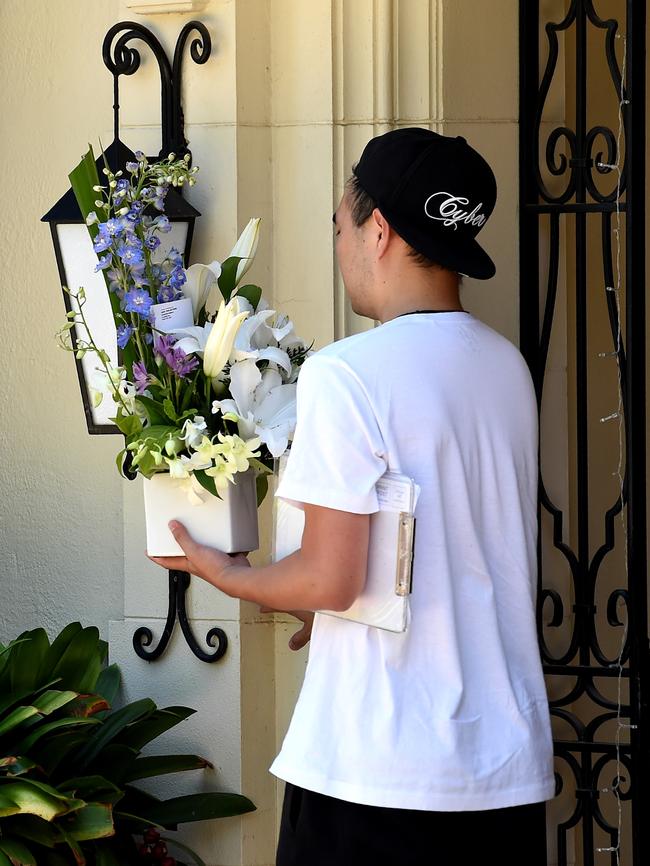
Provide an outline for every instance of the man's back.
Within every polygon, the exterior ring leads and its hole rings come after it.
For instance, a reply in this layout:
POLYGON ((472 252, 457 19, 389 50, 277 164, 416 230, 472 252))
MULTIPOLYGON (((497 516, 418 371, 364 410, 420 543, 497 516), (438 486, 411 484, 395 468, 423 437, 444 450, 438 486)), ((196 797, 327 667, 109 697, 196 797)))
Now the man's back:
POLYGON ((546 693, 538 653, 535 620, 536 567, 537 414, 530 376, 518 349, 486 325, 464 311, 400 316, 369 332, 332 344, 306 363, 299 388, 299 424, 280 496, 361 513, 375 510, 374 483, 386 469, 404 472, 419 484, 411 618, 406 634, 393 634, 325 616, 316 617, 306 678, 285 744, 272 770, 297 785, 337 797, 371 805, 434 810, 474 810, 536 802, 553 796, 552 745, 546 693))

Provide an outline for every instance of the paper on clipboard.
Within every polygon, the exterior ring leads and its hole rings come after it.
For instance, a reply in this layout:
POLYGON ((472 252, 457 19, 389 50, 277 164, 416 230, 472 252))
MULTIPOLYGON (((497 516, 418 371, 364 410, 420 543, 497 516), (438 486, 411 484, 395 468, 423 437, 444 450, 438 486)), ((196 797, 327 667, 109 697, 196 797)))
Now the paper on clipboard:
MULTIPOLYGON (((370 530, 367 579, 363 591, 349 609, 343 611, 320 610, 325 614, 396 632, 403 632, 408 627, 415 525, 414 513, 420 490, 412 479, 399 473, 388 472, 377 482, 376 489, 380 510, 370 515, 370 530)), ((300 546, 304 524, 304 513, 300 507, 276 496, 274 507, 273 560, 275 561, 295 551, 300 546)), ((280 464, 279 473, 283 471, 284 466, 280 464)))

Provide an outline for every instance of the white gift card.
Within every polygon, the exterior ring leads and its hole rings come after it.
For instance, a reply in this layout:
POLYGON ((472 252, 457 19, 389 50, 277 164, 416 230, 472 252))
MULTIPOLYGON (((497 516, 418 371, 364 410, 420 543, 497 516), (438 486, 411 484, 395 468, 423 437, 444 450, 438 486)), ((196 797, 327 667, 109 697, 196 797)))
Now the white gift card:
POLYGON ((167 333, 175 329, 187 328, 194 326, 192 299, 184 297, 176 301, 152 305, 151 309, 154 316, 154 327, 159 331, 167 333))

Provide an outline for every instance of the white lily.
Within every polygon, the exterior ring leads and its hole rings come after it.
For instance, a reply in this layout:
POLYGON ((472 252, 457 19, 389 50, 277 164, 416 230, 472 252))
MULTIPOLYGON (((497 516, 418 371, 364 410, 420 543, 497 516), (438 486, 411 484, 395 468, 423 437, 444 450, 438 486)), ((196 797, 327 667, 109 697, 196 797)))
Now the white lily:
POLYGON ((244 319, 248 317, 248 311, 239 312, 238 298, 233 298, 227 305, 222 301, 215 321, 206 341, 203 353, 203 369, 206 376, 211 379, 216 378, 223 369, 230 357, 237 332, 244 319))
POLYGON ((242 324, 237 333, 234 344, 232 356, 233 360, 240 361, 250 358, 257 360, 268 360, 283 368, 287 374, 291 375, 291 364, 288 353, 277 345, 278 341, 274 333, 274 329, 267 324, 276 315, 275 310, 260 307, 264 302, 260 301, 257 312, 253 311, 252 305, 245 298, 239 298, 239 305, 241 310, 247 310, 249 314, 248 318, 242 324))
POLYGON ((236 256, 242 259, 238 264, 235 282, 236 286, 252 264, 257 249, 259 237, 259 226, 262 218, 251 218, 248 223, 240 235, 235 245, 228 256, 231 257, 236 256))
POLYGON ((267 367, 262 374, 252 359, 247 359, 233 364, 230 370, 231 379, 230 388, 232 399, 218 400, 213 401, 212 408, 213 413, 218 411, 237 419, 239 434, 245 441, 256 435, 265 443, 273 456, 278 457, 285 451, 296 424, 296 384, 283 384, 281 374, 276 370, 267 367))
POLYGON ((213 267, 200 263, 196 263, 185 269, 186 281, 183 286, 182 291, 184 296, 190 298, 192 303, 194 322, 198 320, 199 313, 205 307, 213 287, 215 285, 220 274, 220 264, 218 274, 213 267))

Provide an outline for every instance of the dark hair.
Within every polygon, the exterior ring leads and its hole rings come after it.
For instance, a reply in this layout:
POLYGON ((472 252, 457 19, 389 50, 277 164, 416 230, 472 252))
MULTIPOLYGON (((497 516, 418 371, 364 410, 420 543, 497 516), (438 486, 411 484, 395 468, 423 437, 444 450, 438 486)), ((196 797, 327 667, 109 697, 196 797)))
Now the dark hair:
MULTIPOLYGON (((349 200, 351 215, 354 225, 358 227, 362 225, 369 219, 377 205, 374 200, 361 186, 356 175, 352 173, 346 184, 349 200)), ((417 266, 425 268, 445 269, 436 262, 430 259, 407 244, 409 257, 413 259, 417 266)))

